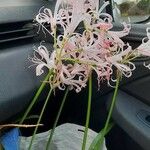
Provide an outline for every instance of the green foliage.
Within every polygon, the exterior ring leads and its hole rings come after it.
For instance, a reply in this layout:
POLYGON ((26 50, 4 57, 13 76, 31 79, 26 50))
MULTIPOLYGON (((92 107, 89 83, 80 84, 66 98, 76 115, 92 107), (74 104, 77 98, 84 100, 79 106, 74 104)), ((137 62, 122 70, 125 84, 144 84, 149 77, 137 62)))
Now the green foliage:
POLYGON ((127 1, 120 4, 119 7, 120 10, 122 15, 125 16, 129 16, 142 15, 146 15, 150 13, 150 4, 149 6, 150 0, 141 0, 138 2, 134 1, 136 2, 127 1))
POLYGON ((146 14, 150 14, 150 0, 141 0, 137 5, 137 7, 141 10, 146 14))
POLYGON ((119 5, 119 6, 121 13, 125 13, 128 9, 129 11, 130 5, 130 3, 129 2, 125 2, 119 5))
POLYGON ((150 0, 142 0, 138 2, 137 7, 142 10, 144 10, 146 8, 150 7, 149 5, 150 1, 150 0))

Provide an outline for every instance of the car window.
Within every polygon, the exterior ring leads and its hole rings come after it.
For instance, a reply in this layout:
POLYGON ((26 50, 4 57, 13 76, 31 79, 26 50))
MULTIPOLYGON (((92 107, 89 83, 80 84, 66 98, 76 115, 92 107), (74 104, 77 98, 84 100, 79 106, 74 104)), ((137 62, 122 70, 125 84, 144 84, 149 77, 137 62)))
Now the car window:
POLYGON ((127 21, 134 23, 140 22, 146 20, 150 15, 150 1, 148 0, 113 0, 112 3, 113 9, 113 13, 115 21, 124 21, 129 22, 127 21))

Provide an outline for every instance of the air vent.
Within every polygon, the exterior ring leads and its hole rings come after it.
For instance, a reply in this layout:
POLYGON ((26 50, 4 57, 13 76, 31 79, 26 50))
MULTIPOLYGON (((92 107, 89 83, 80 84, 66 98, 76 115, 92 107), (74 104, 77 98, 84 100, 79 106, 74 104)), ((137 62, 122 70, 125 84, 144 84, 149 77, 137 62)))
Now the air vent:
POLYGON ((31 22, 33 21, 27 21, 25 22, 18 22, 6 24, 0 24, 0 46, 3 45, 3 46, 7 46, 7 45, 15 43, 15 44, 19 43, 23 41, 25 42, 26 41, 32 40, 36 35, 33 30, 33 26, 31 22))

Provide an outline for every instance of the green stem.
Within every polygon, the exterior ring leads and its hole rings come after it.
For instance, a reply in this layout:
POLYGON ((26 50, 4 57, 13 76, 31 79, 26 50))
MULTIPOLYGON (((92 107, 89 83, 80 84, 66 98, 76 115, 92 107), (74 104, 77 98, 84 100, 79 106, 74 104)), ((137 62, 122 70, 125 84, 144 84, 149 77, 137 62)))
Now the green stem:
POLYGON ((68 95, 69 90, 67 87, 67 89, 64 96, 60 107, 57 115, 52 129, 50 135, 50 136, 47 143, 46 148, 46 150, 48 150, 50 145, 51 145, 52 138, 55 131, 55 129, 57 125, 59 119, 63 108, 66 100, 67 95, 68 95))
MULTIPOLYGON (((30 104, 23 116, 19 124, 22 124, 26 118, 28 114, 29 114, 31 110, 38 98, 46 84, 46 82, 42 82, 42 83, 36 94, 30 104)), ((45 77, 44 81, 47 81, 48 80, 51 73, 51 70, 48 75, 45 77)))
POLYGON ((103 130, 102 133, 101 139, 99 141, 96 148, 94 149, 97 150, 101 150, 104 139, 104 137, 106 134, 107 129, 109 125, 110 120, 112 115, 113 109, 115 104, 118 91, 119 88, 120 76, 118 75, 117 79, 114 93, 110 107, 106 122, 103 130))
POLYGON ((92 73, 89 79, 89 86, 88 101, 87 114, 86 118, 86 122, 84 135, 83 139, 82 150, 85 150, 86 148, 86 144, 88 133, 88 129, 90 117, 91 107, 92 92, 92 73))
MULTIPOLYGON (((49 99, 53 90, 52 88, 51 88, 48 94, 45 102, 41 112, 39 118, 37 122, 37 124, 39 124, 41 120, 46 107, 49 99)), ((38 126, 36 126, 36 127, 33 134, 29 147, 29 150, 31 150, 32 144, 35 137, 36 133, 38 129, 38 126)))

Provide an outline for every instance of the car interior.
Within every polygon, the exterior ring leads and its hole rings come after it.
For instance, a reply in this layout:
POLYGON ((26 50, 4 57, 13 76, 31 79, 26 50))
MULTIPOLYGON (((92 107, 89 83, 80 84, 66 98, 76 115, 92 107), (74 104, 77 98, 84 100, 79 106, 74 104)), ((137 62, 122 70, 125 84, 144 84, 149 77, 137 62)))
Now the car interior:
MULTIPOLYGON (((31 101, 39 86, 43 80, 45 75, 36 78, 35 71, 35 67, 29 59, 33 54, 34 47, 39 46, 41 41, 44 41, 49 50, 53 50, 53 41, 50 35, 46 34, 39 30, 34 19, 40 8, 44 6, 53 10, 56 2, 55 0, 45 1, 47 0, 7 0, 3 1, 1 0, 0 3, 0 124, 4 124, 14 122, 21 117, 31 101)), ((122 78, 114 110, 113 111, 112 119, 115 124, 110 133, 106 137, 106 143, 108 150, 150 150, 150 70, 143 66, 143 62, 150 63, 150 59, 146 57, 142 57, 134 60, 137 69, 133 73, 132 78, 122 78)), ((101 85, 100 90, 97 90, 97 81, 93 73, 93 88, 91 118, 89 127, 98 133, 103 127, 107 116, 109 106, 114 89, 110 87, 109 88, 105 82, 101 85)), ((68 123, 73 123, 85 126, 88 87, 78 93, 71 91, 68 96, 58 124, 68 123)), ((56 90, 56 93, 51 98, 42 119, 43 126, 38 129, 38 133, 46 131, 52 128, 53 124, 63 96, 65 91, 56 90)), ((130 34, 122 39, 124 41, 130 43, 133 47, 137 47, 141 42, 144 37, 146 37, 146 29, 149 25, 149 18, 145 22, 139 23, 131 23, 132 28, 130 34)), ((30 115, 37 115, 46 97, 45 94, 49 87, 49 85, 47 85, 41 95, 35 107, 31 111, 30 115)), ((21 129, 21 134, 24 136, 31 136, 34 129, 26 128, 28 129, 21 129)), ((114 21, 114 29, 117 30, 123 29, 121 23, 114 21)), ((112 7, 110 4, 105 11, 113 15, 112 7)), ((37 119, 35 118, 24 121, 27 123, 36 123, 37 119)), ((57 31, 61 34, 61 29, 57 31)))

